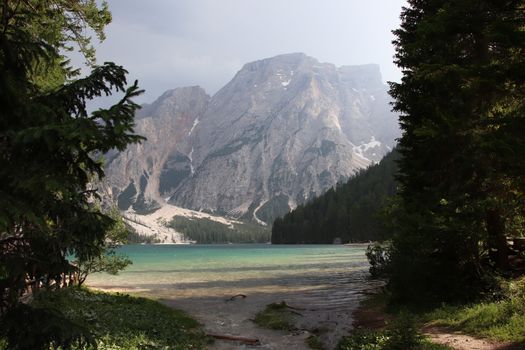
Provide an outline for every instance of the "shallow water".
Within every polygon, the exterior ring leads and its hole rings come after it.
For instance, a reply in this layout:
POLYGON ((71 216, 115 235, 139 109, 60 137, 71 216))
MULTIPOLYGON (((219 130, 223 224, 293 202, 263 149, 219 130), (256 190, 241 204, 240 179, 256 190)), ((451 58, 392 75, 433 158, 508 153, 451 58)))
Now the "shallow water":
MULTIPOLYGON (((352 314, 367 291, 375 288, 379 284, 368 280, 368 265, 365 255, 365 246, 303 245, 281 245, 248 244, 244 245, 136 245, 124 246, 119 250, 131 258, 134 263, 118 276, 103 274, 92 274, 87 281, 90 286, 110 290, 133 291, 145 296, 161 299, 167 304, 186 311, 204 325, 206 332, 257 338, 262 342, 258 348, 273 350, 290 349, 308 349, 305 340, 314 329, 323 329, 320 339, 327 348, 333 348, 341 336, 348 334, 352 326, 352 314), (259 328, 251 320, 270 303, 283 301, 301 310, 296 326, 300 331, 287 333, 259 328), (230 299, 239 293, 248 297, 230 299)), ((209 347, 215 350, 243 350, 252 348, 231 342, 218 341, 209 347)))

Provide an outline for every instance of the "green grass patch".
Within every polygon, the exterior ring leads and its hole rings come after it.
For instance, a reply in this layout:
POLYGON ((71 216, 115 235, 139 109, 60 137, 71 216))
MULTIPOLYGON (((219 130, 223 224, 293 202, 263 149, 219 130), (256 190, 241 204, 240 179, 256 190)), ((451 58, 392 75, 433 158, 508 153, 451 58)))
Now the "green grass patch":
POLYGON ((92 333, 97 342, 99 350, 109 350, 124 349, 128 350, 159 349, 205 349, 207 339, 202 332, 198 323, 181 311, 172 309, 153 300, 137 297, 133 297, 126 294, 97 292, 86 289, 71 288, 63 290, 41 294, 31 305, 35 307, 55 308, 61 311, 67 319, 84 326, 92 333))
POLYGON ((359 331, 347 337, 343 337, 337 346, 336 350, 452 350, 454 349, 445 345, 431 343, 430 340, 423 338, 419 340, 416 344, 407 345, 403 344, 398 341, 393 342, 391 334, 387 331, 359 331))
POLYGON ((403 337, 408 335, 406 330, 399 329, 395 330, 386 330, 378 331, 362 330, 354 332, 351 336, 343 337, 336 347, 337 350, 453 350, 453 348, 443 345, 433 343, 421 336, 416 332, 409 334, 409 340, 403 337))
MULTIPOLYGON (((377 294, 365 301, 363 305, 369 308, 379 308, 391 315, 395 320, 405 310, 409 310, 409 314, 420 327, 425 324, 448 327, 453 330, 462 332, 470 335, 502 342, 512 342, 518 344, 525 344, 525 277, 518 279, 500 281, 500 288, 497 295, 499 299, 481 301, 464 305, 445 305, 432 309, 427 306, 415 305, 401 305, 392 303, 387 293, 377 294)), ((383 349, 382 346, 370 349, 383 349)), ((350 341, 359 341, 359 338, 350 341)), ((352 347, 346 348, 341 349, 352 349, 352 347)))
POLYGON ((386 343, 389 337, 385 333, 380 331, 376 331, 360 330, 352 333, 352 335, 342 338, 338 345, 336 349, 339 350, 380 350, 385 349, 386 343))
POLYGON ((503 286, 505 296, 502 300, 474 303, 469 305, 459 306, 443 306, 431 312, 424 315, 424 320, 433 324, 447 326, 464 332, 473 335, 500 341, 521 342, 525 341, 525 278, 505 282, 503 286))
POLYGON ((402 310, 397 307, 387 308, 389 299, 387 293, 380 293, 369 297, 362 302, 360 307, 372 309, 377 309, 379 313, 390 313, 386 320, 386 327, 382 327, 378 329, 360 329, 353 331, 350 336, 343 337, 337 345, 336 350, 453 350, 451 347, 433 343, 425 336, 420 332, 419 316, 405 310, 402 310))
POLYGON ((323 350, 325 349, 322 343, 319 338, 315 335, 310 335, 306 340, 306 342, 310 349, 319 350, 323 350))
POLYGON ((294 322, 297 315, 293 313, 285 302, 279 303, 274 303, 267 305, 265 309, 256 314, 254 321, 257 325, 269 329, 289 331, 295 329, 294 322))
POLYGON ((458 307, 450 307, 444 306, 426 315, 425 318, 433 324, 451 327, 469 334, 496 340, 516 342, 525 341, 525 299, 521 297, 521 300, 506 300, 473 304, 468 306, 458 307))

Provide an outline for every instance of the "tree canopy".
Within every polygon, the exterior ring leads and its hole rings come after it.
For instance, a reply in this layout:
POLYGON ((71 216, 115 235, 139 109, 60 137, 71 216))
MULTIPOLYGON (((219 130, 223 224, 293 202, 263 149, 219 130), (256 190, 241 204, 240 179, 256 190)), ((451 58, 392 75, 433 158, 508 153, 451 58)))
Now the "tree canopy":
POLYGON ((400 121, 403 133, 399 143, 400 159, 400 194, 395 211, 396 235, 393 243, 391 287, 400 297, 414 299, 428 298, 442 300, 471 296, 486 285, 487 277, 495 268, 501 271, 508 267, 508 253, 507 238, 523 234, 525 163, 520 152, 525 148, 525 51, 525 2, 521 0, 467 0, 463 1, 439 0, 426 1, 410 0, 401 15, 401 28, 395 31, 396 62, 404 71, 401 83, 391 83, 391 93, 395 100, 395 109, 401 113, 400 121))
POLYGON ((80 71, 70 68, 67 54, 76 50, 84 57, 87 65, 93 67, 96 63, 96 56, 91 35, 95 35, 99 41, 105 40, 104 28, 111 22, 112 18, 106 1, 88 0, 36 0, 14 1, 4 1, 3 11, 8 18, 17 16, 21 13, 33 13, 31 21, 15 23, 21 30, 55 48, 56 56, 51 59, 35 58, 31 80, 42 89, 49 89, 60 86, 68 79, 78 75, 80 71))
POLYGON ((124 150, 128 144, 141 141, 141 137, 133 133, 135 110, 139 107, 131 99, 141 93, 136 82, 128 87, 125 69, 113 63, 94 66, 88 77, 72 80, 70 74, 74 69, 63 60, 62 50, 70 45, 71 40, 77 42, 89 61, 95 58, 88 39, 81 30, 89 26, 102 37, 103 26, 111 20, 105 4, 98 8, 96 1, 29 1, 14 1, 4 0, 0 6, 0 245, 0 318, 2 334, 8 338, 10 348, 49 349, 50 344, 66 347, 81 337, 68 326, 71 337, 65 338, 56 334, 61 328, 50 326, 46 330, 50 332, 23 336, 31 330, 18 328, 15 321, 24 315, 27 325, 33 320, 35 328, 46 314, 49 321, 59 320, 59 311, 36 310, 33 314, 27 306, 20 305, 19 300, 28 288, 38 285, 58 287, 66 282, 66 277, 74 267, 67 261, 67 256, 74 256, 81 261, 99 257, 104 249, 106 234, 114 226, 114 220, 100 211, 97 205, 98 193, 93 184, 104 175, 101 155, 112 149, 124 150), (89 114, 85 105, 90 99, 116 92, 124 94, 120 101, 109 109, 101 109, 89 114), (49 68, 57 67, 58 61, 62 70, 61 83, 43 84, 38 78, 45 78, 49 68), (16 339, 33 339, 31 344, 20 345, 16 339))

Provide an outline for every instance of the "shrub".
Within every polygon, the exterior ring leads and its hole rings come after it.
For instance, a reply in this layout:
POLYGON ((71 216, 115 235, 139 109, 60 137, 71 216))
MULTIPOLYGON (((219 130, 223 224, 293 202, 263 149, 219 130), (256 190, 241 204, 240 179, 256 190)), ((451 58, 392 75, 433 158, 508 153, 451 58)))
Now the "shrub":
POLYGON ((390 254, 390 243, 374 243, 367 247, 366 255, 368 260, 370 264, 370 273, 373 278, 379 278, 387 276, 389 272, 390 254))

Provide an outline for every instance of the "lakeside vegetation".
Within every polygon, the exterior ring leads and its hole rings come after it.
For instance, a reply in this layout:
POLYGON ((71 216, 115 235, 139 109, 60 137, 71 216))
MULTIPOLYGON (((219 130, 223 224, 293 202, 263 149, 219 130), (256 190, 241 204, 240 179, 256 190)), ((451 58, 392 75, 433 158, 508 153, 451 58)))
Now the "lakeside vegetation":
POLYGON ((234 222, 230 225, 222 223, 206 218, 190 218, 182 216, 174 216, 172 220, 169 222, 169 226, 185 235, 190 240, 195 241, 199 244, 206 244, 245 243, 266 243, 270 241, 271 229, 265 226, 249 223, 234 222))
POLYGON ((265 309, 259 312, 255 315, 254 322, 261 327, 275 330, 290 331, 295 330, 295 320, 297 316, 289 307, 284 301, 279 303, 273 303, 266 306, 265 309))
POLYGON ((342 338, 338 344, 336 350, 454 350, 450 346, 433 343, 426 337, 421 334, 413 320, 408 315, 402 315, 385 329, 379 330, 358 330, 353 332, 352 335, 342 338))
MULTIPOLYGON (((407 313, 403 313, 394 318, 392 322, 382 329, 359 329, 354 331, 350 336, 346 336, 339 340, 335 350, 452 350, 454 349, 444 345, 432 343, 429 339, 420 332, 415 316, 407 313)), ((259 326, 264 328, 288 332, 292 332, 298 330, 297 321, 302 315, 289 306, 284 302, 268 304, 264 309, 256 314, 254 321, 259 326)), ((325 346, 318 336, 327 330, 319 329, 308 330, 311 334, 306 340, 306 344, 309 348, 323 350, 325 346)))
MULTIPOLYGON (((394 302, 387 288, 381 292, 366 299, 360 307, 364 310, 373 310, 374 322, 368 324, 368 319, 364 318, 365 327, 342 339, 339 345, 341 349, 361 350, 413 349, 453 349, 437 344, 432 344, 421 333, 433 329, 452 337, 456 334, 464 334, 491 341, 502 348, 512 350, 520 350, 525 348, 525 276, 521 278, 501 281, 501 291, 499 295, 481 299, 475 302, 466 303, 444 304, 437 306, 394 302), (393 348, 388 345, 387 339, 391 336, 399 337, 399 331, 404 329, 405 333, 402 337, 404 341, 396 343, 404 347, 393 348)), ((478 346, 473 343, 473 347, 478 346)))
POLYGON ((497 276, 509 277, 522 268, 518 246, 511 246, 507 243, 525 234, 525 163, 517 150, 525 149, 523 134, 525 123, 525 75, 516 73, 525 65, 524 1, 454 1, 442 0, 427 2, 413 1, 403 10, 401 27, 395 31, 396 64, 404 70, 403 81, 391 84, 390 93, 394 99, 394 109, 400 113, 400 123, 403 133, 399 141, 399 192, 389 212, 393 236, 390 252, 389 290, 399 303, 431 303, 471 301, 499 291, 497 276))
MULTIPOLYGON (((66 327, 73 324, 76 329, 81 329, 85 332, 81 342, 74 341, 65 348, 74 349, 125 350, 160 349, 206 349, 207 340, 198 323, 183 312, 166 306, 149 299, 131 296, 126 294, 98 292, 83 288, 69 288, 58 291, 41 292, 30 305, 37 310, 50 310, 61 317, 56 319, 49 319, 23 318, 28 314, 23 314, 18 317, 18 327, 28 326, 32 328, 40 327, 39 332, 34 333, 31 338, 26 338, 24 330, 9 329, 10 334, 5 334, 6 329, 2 329, 1 336, 11 338, 11 343, 16 343, 19 348, 28 349, 41 349, 39 337, 48 337, 50 333, 59 331, 64 333, 73 332, 66 327)), ((0 345, 0 349, 5 350, 12 348, 0 345)), ((66 338, 62 336, 61 340, 66 344, 66 338)))
POLYGON ((455 330, 460 330, 468 334, 499 341, 514 342, 522 344, 525 348, 525 276, 518 279, 503 282, 502 294, 495 300, 486 300, 474 303, 469 303, 462 305, 445 305, 426 313, 422 317, 423 321, 434 325, 445 326, 455 330))

